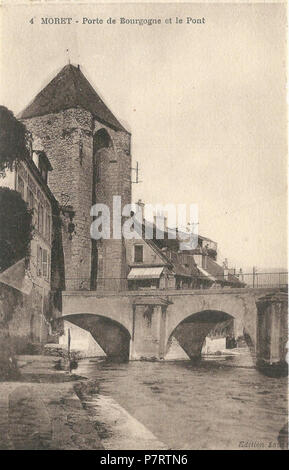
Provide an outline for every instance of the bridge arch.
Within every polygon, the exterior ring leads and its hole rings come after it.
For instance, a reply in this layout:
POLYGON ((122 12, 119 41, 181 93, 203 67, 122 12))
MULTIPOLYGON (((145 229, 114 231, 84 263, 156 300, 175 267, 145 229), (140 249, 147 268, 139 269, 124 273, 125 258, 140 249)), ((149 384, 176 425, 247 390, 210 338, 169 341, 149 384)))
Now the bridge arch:
POLYGON ((232 295, 228 293, 216 294, 212 292, 212 294, 207 294, 175 296, 169 299, 173 302, 168 306, 167 313, 166 345, 168 349, 170 339, 174 336, 190 358, 200 357, 203 343, 209 332, 218 324, 230 318, 234 319, 238 323, 238 328, 243 334, 254 358, 256 343, 256 332, 257 310, 254 296, 249 296, 245 297, 239 294, 232 295))
POLYGON ((206 337, 217 324, 233 318, 232 316, 222 311, 210 310, 206 310, 192 314, 180 322, 171 333, 168 339, 167 350, 173 336, 178 342, 182 348, 191 359, 199 358, 201 355, 202 347, 206 337))
POLYGON ((112 359, 120 361, 127 361, 129 358, 130 342, 131 336, 127 328, 117 321, 104 315, 100 315, 85 313, 78 313, 76 314, 67 314, 61 317, 62 319, 74 324, 83 329, 90 332, 92 336, 103 350, 109 359, 112 359))
MULTIPOLYGON (((202 348, 206 337, 216 326, 218 324, 234 318, 233 316, 225 312, 217 310, 205 310, 191 314, 179 323, 173 330, 168 338, 167 347, 167 351, 172 337, 176 339, 182 348, 190 358, 191 360, 196 359, 201 357, 202 348)), ((250 350, 252 353, 252 340, 250 336, 246 331, 242 324, 245 339, 250 350)))
POLYGON ((131 300, 125 296, 116 296, 118 295, 108 296, 102 295, 96 296, 94 292, 90 291, 85 291, 71 292, 67 291, 62 293, 62 299, 63 305, 62 312, 62 316, 83 314, 88 315, 95 315, 108 318, 120 324, 129 332, 130 336, 132 335, 132 314, 131 300))

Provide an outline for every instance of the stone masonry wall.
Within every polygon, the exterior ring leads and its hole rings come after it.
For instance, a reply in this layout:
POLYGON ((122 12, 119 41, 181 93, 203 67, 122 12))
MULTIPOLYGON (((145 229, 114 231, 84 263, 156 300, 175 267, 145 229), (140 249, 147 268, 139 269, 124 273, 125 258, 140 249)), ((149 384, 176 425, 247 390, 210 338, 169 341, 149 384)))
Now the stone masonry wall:
POLYGON ((30 295, 23 294, 15 289, 4 284, 0 283, 0 327, 1 331, 6 331, 9 337, 9 341, 14 353, 19 353, 28 352, 27 347, 31 344, 46 343, 49 336, 49 331, 48 324, 45 318, 49 316, 49 292, 44 290, 33 285, 30 295))
POLYGON ((110 207, 111 223, 111 239, 98 242, 98 286, 107 290, 120 290, 128 288, 126 280, 127 274, 126 254, 124 240, 122 239, 113 239, 112 221, 113 209, 113 196, 121 196, 121 207, 131 203, 131 166, 130 143, 130 136, 127 132, 115 131, 108 127, 101 124, 95 120, 94 123, 94 133, 104 128, 111 138, 111 145, 98 151, 98 156, 100 167, 100 177, 96 184, 96 202, 106 204, 110 207))
POLYGON ((75 277, 87 280, 90 276, 90 253, 91 249, 90 230, 90 217, 92 182, 92 120, 90 112, 80 109, 69 109, 58 113, 35 117, 24 121, 27 128, 41 139, 45 150, 53 168, 48 177, 48 185, 61 205, 72 206, 75 215, 72 221, 75 225, 75 232, 71 234, 71 240, 68 231, 68 225, 70 221, 66 213, 63 219, 63 232, 62 237, 64 252, 66 287, 69 287, 70 280, 75 277))
MULTIPOLYGON (((41 139, 45 151, 54 169, 48 175, 48 185, 61 205, 72 206, 73 213, 65 213, 62 218, 62 239, 64 254, 66 288, 79 289, 77 288, 89 289, 91 269, 91 246, 90 227, 92 220, 90 213, 92 201, 93 144, 93 134, 104 128, 110 135, 113 145, 111 149, 102 149, 109 152, 110 156, 104 152, 101 167, 102 176, 96 187, 97 202, 108 204, 112 212, 112 205, 113 195, 121 195, 123 205, 131 202, 131 171, 130 136, 127 132, 116 131, 99 123, 89 112, 79 108, 73 108, 56 113, 23 120, 27 128, 41 139), (74 232, 68 234, 68 228, 71 221, 75 226, 74 232)), ((122 240, 111 240, 100 242, 98 248, 98 278, 126 278, 125 246, 122 240)), ((108 289, 119 290, 114 281, 113 285, 105 284, 108 289)))

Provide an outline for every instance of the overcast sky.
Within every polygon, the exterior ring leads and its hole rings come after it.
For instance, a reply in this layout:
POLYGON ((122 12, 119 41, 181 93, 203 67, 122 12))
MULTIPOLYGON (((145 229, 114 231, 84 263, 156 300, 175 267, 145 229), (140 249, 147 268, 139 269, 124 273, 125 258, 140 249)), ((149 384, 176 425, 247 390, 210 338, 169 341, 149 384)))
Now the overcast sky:
POLYGON ((221 259, 227 257, 231 266, 246 267, 255 265, 259 268, 286 267, 287 220, 286 215, 287 152, 286 145, 286 84, 285 4, 205 5, 137 5, 113 4, 115 5, 26 6, 2 7, 1 103, 17 113, 23 109, 40 90, 67 62, 66 48, 70 48, 70 62, 80 65, 83 72, 116 116, 131 131, 133 163, 139 162, 141 183, 133 186, 133 201, 140 199, 148 203, 197 203, 199 207, 199 233, 218 242, 221 259), (114 18, 162 18, 162 24, 153 26, 123 25, 108 25, 105 20, 110 16, 114 18), (70 17, 80 22, 70 25, 40 25, 41 16, 70 17), (179 17, 205 18, 205 25, 165 24, 165 19, 179 17), (82 17, 105 19, 103 25, 82 25, 82 17), (34 16, 34 25, 28 22, 34 16))

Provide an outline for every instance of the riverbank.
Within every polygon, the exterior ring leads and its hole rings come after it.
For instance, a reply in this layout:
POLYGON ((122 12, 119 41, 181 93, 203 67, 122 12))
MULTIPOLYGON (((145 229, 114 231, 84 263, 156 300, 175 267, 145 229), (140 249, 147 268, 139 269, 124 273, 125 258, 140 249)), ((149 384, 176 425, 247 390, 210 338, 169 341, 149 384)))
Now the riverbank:
POLYGON ((242 443, 253 442, 265 449, 274 449, 287 448, 286 428, 288 421, 288 387, 287 378, 273 378, 265 376, 253 367, 250 356, 230 355, 201 360, 198 364, 187 361, 133 361, 118 364, 90 359, 81 360, 76 372, 89 378, 89 382, 95 380, 97 390, 82 398, 98 427, 103 444, 106 449, 144 449, 145 442, 135 436, 141 436, 142 428, 148 430, 154 438, 153 445, 158 446, 157 441, 168 449, 177 450, 197 449, 224 450, 248 450, 242 443))
MULTIPOLYGON (((113 399, 99 394, 99 388, 98 379, 70 373, 61 369, 59 356, 26 355, 16 357, 19 370, 19 378, 15 381, 0 382, 0 450, 114 450, 119 449, 142 450, 166 450, 170 448, 162 442, 145 426, 131 415, 113 399)), ((99 362, 91 359, 92 363, 99 362)))
POLYGON ((114 399, 110 396, 105 396, 99 393, 99 384, 98 379, 90 379, 89 381, 76 383, 74 388, 81 401, 84 408, 88 412, 93 423, 101 439, 105 449, 112 450, 169 450, 168 446, 154 435, 150 430, 132 415, 114 399))
POLYGON ((21 376, 16 381, 0 382, 0 450, 18 450, 22 449, 37 450, 98 450, 103 448, 99 434, 75 391, 75 384, 82 388, 87 381, 85 377, 81 377, 56 368, 60 358, 56 356, 18 356, 17 361, 21 376))
POLYGON ((59 367, 59 356, 17 356, 20 375, 18 381, 0 382, 0 449, 63 450, 129 450, 239 449, 243 448, 243 442, 256 442, 265 448, 275 449, 288 448, 287 422, 288 418, 287 378, 268 378, 251 366, 250 357, 233 355, 229 357, 222 356, 204 360, 195 365, 188 361, 177 361, 112 363, 94 358, 80 360, 75 373, 70 374, 59 367))

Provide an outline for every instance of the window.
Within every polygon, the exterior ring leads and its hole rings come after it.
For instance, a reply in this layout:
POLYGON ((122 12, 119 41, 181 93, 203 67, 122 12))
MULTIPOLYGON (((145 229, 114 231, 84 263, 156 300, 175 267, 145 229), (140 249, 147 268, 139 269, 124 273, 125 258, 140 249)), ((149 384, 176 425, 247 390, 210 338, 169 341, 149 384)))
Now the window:
POLYGON ((50 256, 51 255, 47 254, 47 280, 49 280, 50 276, 50 256))
POLYGON ((95 168, 96 182, 99 182, 101 180, 100 163, 100 156, 97 156, 96 159, 95 168))
POLYGON ((43 223, 42 230, 42 234, 44 237, 45 239, 46 237, 46 212, 44 208, 43 209, 43 213, 42 217, 43 223))
POLYGON ((47 175, 48 171, 47 170, 47 166, 43 160, 44 158, 43 152, 39 155, 38 160, 38 168, 42 178, 45 182, 46 184, 47 182, 47 175))
POLYGON ((33 209, 34 207, 34 197, 33 193, 29 187, 28 189, 27 196, 27 200, 29 209, 33 209))
POLYGON ((33 223, 36 229, 38 230, 38 209, 37 204, 35 204, 33 216, 33 223))
POLYGON ((44 212, 43 207, 40 203, 38 209, 38 231, 42 234, 43 234, 44 216, 44 212))
POLYGON ((44 278, 48 278, 48 257, 47 250, 43 249, 42 252, 42 270, 43 276, 44 278))
POLYGON ((94 178, 94 184, 100 181, 101 177, 101 154, 100 150, 107 148, 112 147, 112 142, 110 137, 108 133, 105 129, 101 129, 94 135, 93 140, 93 150, 94 178))
POLYGON ((43 179, 45 182, 46 184, 47 182, 47 170, 43 168, 41 168, 41 175, 43 179))
POLYGON ((50 238, 51 226, 51 219, 50 215, 46 213, 47 214, 46 219, 46 237, 49 242, 50 242, 50 238))
POLYGON ((24 182, 22 178, 18 175, 18 191, 20 192, 22 199, 24 199, 25 201, 24 192, 24 182))
POLYGON ((37 246, 37 275, 40 276, 42 275, 42 249, 38 244, 37 246))
POLYGON ((134 262, 138 263, 139 262, 143 262, 143 245, 135 245, 134 248, 134 262))
POLYGON ((43 248, 38 245, 37 248, 37 274, 38 276, 42 276, 46 279, 48 280, 50 275, 50 256, 47 250, 43 248))

